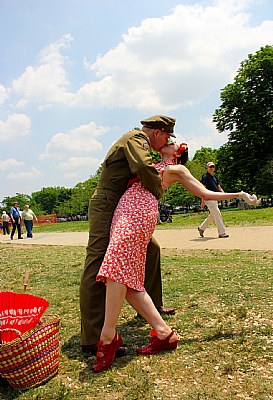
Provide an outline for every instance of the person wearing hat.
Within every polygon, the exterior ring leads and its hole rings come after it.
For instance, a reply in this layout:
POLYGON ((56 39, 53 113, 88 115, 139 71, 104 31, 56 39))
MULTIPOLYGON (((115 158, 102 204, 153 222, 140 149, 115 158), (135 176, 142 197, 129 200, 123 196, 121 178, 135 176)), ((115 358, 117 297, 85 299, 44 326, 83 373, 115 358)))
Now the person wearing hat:
POLYGON ((8 214, 7 214, 5 210, 2 213, 2 221, 3 231, 3 235, 10 234, 10 218, 8 214))
MULTIPOLYGON (((209 210, 209 215, 204 221, 198 228, 199 235, 204 238, 204 233, 210 222, 214 221, 218 230, 218 234, 219 238, 227 238, 230 236, 225 233, 225 227, 220 210, 218 206, 218 200, 205 200, 205 204, 209 210)), ((203 175, 201 179, 201 183, 209 190, 216 192, 224 192, 217 178, 214 174, 215 168, 215 164, 211 161, 206 164, 207 168, 207 172, 203 175)))
POLYGON ((10 214, 12 225, 12 230, 10 238, 12 241, 17 227, 18 236, 18 239, 23 239, 22 235, 21 234, 21 223, 20 210, 18 206, 19 203, 18 202, 14 202, 14 206, 10 209, 10 214))
MULTIPOLYGON (((170 136, 175 137, 174 133, 175 119, 161 115, 156 115, 141 121, 142 130, 131 130, 121 137, 109 150, 103 163, 99 182, 89 204, 88 216, 89 220, 89 239, 86 251, 85 264, 81 279, 80 288, 81 332, 81 347, 83 352, 96 354, 97 346, 104 320, 105 310, 105 285, 101 282, 96 282, 96 277, 105 255, 109 243, 110 229, 115 208, 126 189, 129 181, 134 178, 139 178, 145 187, 149 191, 158 199, 162 196, 163 192, 160 175, 154 165, 150 153, 151 148, 159 152, 168 142, 170 136)), ((174 308, 164 308, 162 301, 162 289, 160 265, 160 246, 152 236, 147 248, 145 274, 145 288, 159 312, 163 314, 174 314, 174 308)), ((117 355, 124 354, 124 349, 117 350, 117 355)))

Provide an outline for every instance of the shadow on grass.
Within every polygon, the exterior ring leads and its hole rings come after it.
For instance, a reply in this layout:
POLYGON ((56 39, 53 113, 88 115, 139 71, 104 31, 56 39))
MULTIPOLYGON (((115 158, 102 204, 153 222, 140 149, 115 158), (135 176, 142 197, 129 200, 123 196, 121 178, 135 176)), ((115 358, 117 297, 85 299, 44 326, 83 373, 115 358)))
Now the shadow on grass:
POLYGON ((14 389, 10 386, 9 385, 8 381, 0 376, 0 399, 2 400, 7 399, 11 400, 16 399, 20 396, 21 396, 22 392, 20 390, 14 389))
MULTIPOLYGON (((27 393, 29 389, 30 390, 35 390, 35 388, 31 388, 23 390, 12 388, 9 384, 8 380, 4 379, 1 375, 0 377, 0 400, 4 400, 8 399, 9 400, 13 400, 18 398, 23 395, 21 394, 23 393, 27 393)), ((47 381, 44 382, 37 386, 38 387, 46 385, 49 382, 47 381)), ((36 396, 35 399, 40 399, 39 394, 37 398, 36 396)))
MULTIPOLYGON (((136 316, 136 317, 118 326, 118 331, 122 336, 124 340, 124 344, 127 348, 127 352, 126 355, 115 360, 115 364, 118 363, 118 365, 123 366, 127 365, 131 360, 137 357, 136 352, 136 348, 147 343, 149 339, 150 327, 141 317, 136 316)), ((68 341, 64 343, 61 350, 68 358, 87 363, 85 367, 79 372, 79 381, 84 382, 89 381, 96 376, 92 371, 92 366, 96 360, 95 356, 82 353, 80 345, 80 334, 72 336, 68 341)), ((210 335, 207 335, 203 337, 191 338, 187 340, 180 340, 179 344, 180 346, 194 343, 201 343, 215 341, 225 339, 235 339, 233 338, 244 336, 246 332, 244 331, 238 332, 224 332, 218 331, 210 335)))
POLYGON ((234 333, 235 332, 222 332, 220 331, 215 333, 211 335, 207 335, 203 337, 199 338, 192 338, 185 340, 180 340, 179 343, 181 345, 185 344, 210 342, 213 341, 225 339, 233 339, 246 336, 245 335, 247 331, 243 330, 242 331, 234 333))
MULTIPOLYGON (((126 355, 117 359, 119 364, 125 365, 129 363, 133 358, 137 357, 136 352, 136 348, 143 345, 147 343, 149 339, 150 328, 146 321, 140 317, 136 316, 130 320, 118 325, 117 330, 122 336, 124 341, 124 345, 127 349, 126 355), (126 340, 128 337, 128 343, 126 340)), ((62 345, 61 349, 62 353, 66 355, 70 359, 81 361, 86 363, 86 367, 79 371, 79 381, 83 382, 88 381, 95 376, 92 370, 92 365, 95 363, 96 357, 92 355, 82 353, 80 343, 80 334, 71 336, 69 340, 62 345)))
POLYGON ((4 399, 8 398, 11 399, 15 399, 19 397, 21 393, 17 390, 10 387, 8 381, 0 376, 0 399, 4 399))

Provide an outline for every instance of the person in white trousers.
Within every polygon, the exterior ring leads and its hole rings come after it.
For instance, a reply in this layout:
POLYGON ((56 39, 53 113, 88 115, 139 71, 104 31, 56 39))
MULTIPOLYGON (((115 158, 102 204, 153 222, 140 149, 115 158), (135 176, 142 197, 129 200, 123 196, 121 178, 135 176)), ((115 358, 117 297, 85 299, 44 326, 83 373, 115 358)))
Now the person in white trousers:
MULTIPOLYGON (((219 238, 228 238, 229 235, 225 233, 225 226, 222 217, 221 213, 218 206, 218 201, 214 200, 204 200, 205 205, 209 208, 209 215, 204 221, 198 228, 199 236, 203 237, 206 229, 211 222, 214 221, 218 230, 219 238)), ((207 172, 203 175, 201 179, 201 183, 209 190, 216 192, 224 192, 217 178, 214 174, 215 166, 213 162, 207 162, 207 172)))

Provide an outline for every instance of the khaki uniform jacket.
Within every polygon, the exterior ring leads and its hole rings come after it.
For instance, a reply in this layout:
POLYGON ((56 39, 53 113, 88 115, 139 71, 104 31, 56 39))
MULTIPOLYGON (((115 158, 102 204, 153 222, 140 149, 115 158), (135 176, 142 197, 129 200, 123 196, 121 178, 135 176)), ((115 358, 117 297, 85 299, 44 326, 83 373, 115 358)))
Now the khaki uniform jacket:
POLYGON ((102 166, 102 171, 98 187, 102 187, 106 189, 114 190, 122 195, 125 191, 129 180, 134 177, 139 177, 145 187, 158 199, 162 196, 163 192, 161 179, 152 161, 150 154, 150 141, 148 136, 142 131, 130 131, 121 137, 110 149, 106 157, 102 166))

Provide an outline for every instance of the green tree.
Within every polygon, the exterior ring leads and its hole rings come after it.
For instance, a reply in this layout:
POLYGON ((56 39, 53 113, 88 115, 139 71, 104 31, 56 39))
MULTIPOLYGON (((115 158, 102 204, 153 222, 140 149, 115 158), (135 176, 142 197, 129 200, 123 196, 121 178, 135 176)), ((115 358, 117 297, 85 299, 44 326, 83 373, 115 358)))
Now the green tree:
POLYGON ((61 213, 66 215, 71 214, 87 214, 88 210, 89 201, 93 194, 98 183, 99 176, 94 176, 83 182, 78 183, 73 189, 72 193, 70 198, 62 203, 58 207, 58 211, 61 213))
POLYGON ((59 205, 65 201, 70 199, 72 194, 72 189, 63 187, 49 187, 45 188, 42 188, 40 191, 32 193, 32 197, 36 204, 40 205, 41 209, 47 214, 57 213, 59 205))
POLYGON ((272 159, 268 160, 268 161, 260 171, 258 171, 257 176, 257 192, 262 194, 265 193, 265 187, 266 189, 266 194, 271 195, 273 192, 273 156, 272 159))
POLYGON ((200 164, 203 170, 206 170, 206 163, 210 161, 214 162, 216 165, 217 161, 218 151, 217 149, 213 149, 209 147, 203 147, 202 145, 201 149, 196 151, 193 157, 192 161, 200 164))
POLYGON ((161 157, 160 153, 156 152, 155 150, 151 149, 150 153, 153 161, 154 163, 159 162, 161 161, 161 157))
POLYGON ((261 186, 263 171, 267 169, 273 154, 273 46, 265 46, 254 54, 250 54, 247 59, 242 62, 233 84, 228 84, 221 92, 221 98, 222 104, 215 112, 213 119, 216 124, 218 131, 222 132, 226 130, 229 131, 228 142, 219 149, 218 162, 221 172, 222 178, 227 184, 226 190, 242 189, 252 191, 262 190, 261 194, 271 194, 272 190, 269 185, 261 186))
POLYGON ((31 196, 30 196, 26 194, 16 193, 16 195, 14 196, 8 197, 10 196, 5 197, 2 202, 1 202, 7 212, 9 212, 11 207, 13 207, 15 201, 17 201, 19 203, 19 207, 22 211, 24 207, 24 205, 29 204, 30 206, 32 201, 31 196))
POLYGON ((179 206, 189 207, 189 206, 193 205, 196 201, 196 197, 184 188, 181 184, 177 182, 170 186, 165 192, 162 199, 163 202, 169 204, 174 207, 179 206))

